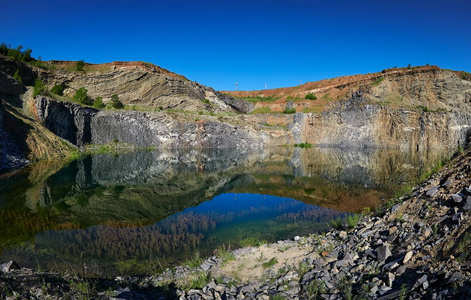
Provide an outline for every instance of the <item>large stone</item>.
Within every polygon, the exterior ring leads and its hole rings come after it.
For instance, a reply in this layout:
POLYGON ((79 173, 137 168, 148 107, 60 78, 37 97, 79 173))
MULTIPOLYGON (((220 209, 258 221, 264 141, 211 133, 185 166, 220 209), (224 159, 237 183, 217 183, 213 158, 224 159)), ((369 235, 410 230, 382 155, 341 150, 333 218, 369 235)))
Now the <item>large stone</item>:
POLYGON ((10 271, 13 270, 19 270, 20 268, 20 266, 15 262, 11 260, 9 262, 0 264, 0 271, 5 272, 5 273, 10 271))
POLYGON ((384 245, 377 248, 376 247, 377 259, 378 262, 382 262, 386 260, 386 259, 393 254, 391 252, 388 245, 384 245))
POLYGON ((438 186, 434 186, 432 187, 426 192, 426 196, 429 197, 433 197, 438 191, 439 186, 438 188, 438 186))
POLYGON ((456 194, 452 194, 451 196, 454 202, 457 203, 461 203, 463 199, 460 195, 456 194))

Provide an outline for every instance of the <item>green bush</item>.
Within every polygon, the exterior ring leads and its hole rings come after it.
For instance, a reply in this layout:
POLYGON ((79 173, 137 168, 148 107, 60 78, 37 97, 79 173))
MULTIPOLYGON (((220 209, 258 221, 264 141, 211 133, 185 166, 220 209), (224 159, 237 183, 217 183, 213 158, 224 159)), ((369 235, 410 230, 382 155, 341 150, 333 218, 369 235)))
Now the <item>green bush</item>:
POLYGON ((51 92, 53 93, 61 96, 63 95, 64 87, 62 84, 56 84, 52 87, 51 92))
POLYGON ((8 50, 9 48, 6 43, 2 42, 4 43, 1 43, 0 48, 0 54, 4 55, 8 55, 8 50))
POLYGON ((82 87, 78 89, 73 97, 73 99, 79 102, 84 104, 89 105, 93 104, 93 101, 89 98, 87 94, 88 92, 86 88, 82 87))
POLYGON ((312 100, 317 100, 316 94, 315 96, 313 93, 310 93, 306 95, 305 98, 305 99, 312 100))
POLYGON ((85 65, 85 64, 84 60, 79 60, 78 62, 77 60, 76 66, 76 70, 79 71, 84 71, 84 69, 83 69, 85 65))
POLYGON ((296 113, 296 109, 294 108, 287 108, 282 112, 285 114, 291 114, 296 113))
POLYGON ((14 73, 13 78, 19 82, 22 83, 22 79, 20 75, 19 74, 19 69, 14 73))
POLYGON ((103 102, 103 98, 99 96, 94 100, 93 106, 96 108, 100 109, 105 107, 104 103, 103 102))
POLYGON ((4 43, 3 42, 0 46, 0 54, 6 55, 13 58, 14 59, 20 61, 28 62, 34 60, 31 56, 32 50, 29 48, 23 51, 23 46, 21 45, 16 48, 11 48, 11 46, 4 43))
POLYGON ((114 94, 113 96, 112 94, 110 106, 113 108, 117 109, 121 109, 125 106, 123 104, 119 99, 119 98, 117 94, 114 94))
POLYGON ((47 95, 47 89, 44 83, 39 79, 38 78, 35 82, 33 93, 33 97, 35 97, 38 95, 47 95))

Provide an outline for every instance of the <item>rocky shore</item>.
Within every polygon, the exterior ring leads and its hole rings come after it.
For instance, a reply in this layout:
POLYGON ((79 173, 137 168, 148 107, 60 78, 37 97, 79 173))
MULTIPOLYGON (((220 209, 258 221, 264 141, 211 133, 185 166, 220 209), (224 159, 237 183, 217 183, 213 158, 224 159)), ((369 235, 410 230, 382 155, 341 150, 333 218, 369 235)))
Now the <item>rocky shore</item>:
POLYGON ((2 264, 0 275, 0 297, 8 299, 22 298, 41 299, 75 298, 116 299, 293 299, 469 299, 471 295, 471 217, 471 180, 470 175, 471 151, 467 150, 453 159, 447 166, 400 198, 388 201, 383 207, 375 212, 365 213, 336 224, 336 228, 326 232, 270 244, 257 245, 232 251, 223 247, 214 251, 216 255, 203 261, 196 258, 185 265, 149 277, 118 277, 111 279, 91 279, 81 274, 62 274, 23 269, 11 262, 2 264))

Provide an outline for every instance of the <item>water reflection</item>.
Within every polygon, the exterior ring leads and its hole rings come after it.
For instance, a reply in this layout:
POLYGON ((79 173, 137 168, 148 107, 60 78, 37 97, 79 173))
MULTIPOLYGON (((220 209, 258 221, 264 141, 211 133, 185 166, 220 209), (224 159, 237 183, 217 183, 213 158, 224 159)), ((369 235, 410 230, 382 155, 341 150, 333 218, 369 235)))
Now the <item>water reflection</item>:
POLYGON ((158 261, 158 266, 176 264, 198 251, 203 254, 209 254, 221 244, 237 246, 248 237, 271 241, 325 229, 328 220, 348 212, 358 211, 367 206, 372 207, 389 196, 394 188, 414 180, 423 172, 424 167, 441 156, 431 152, 418 154, 376 149, 354 151, 343 149, 319 148, 304 149, 294 148, 279 148, 251 152, 234 149, 198 151, 143 151, 115 156, 102 154, 87 157, 64 166, 47 162, 0 179, 0 259, 14 259, 24 265, 38 265, 49 266, 94 264, 96 273, 121 271, 127 273, 151 272, 156 265, 149 263, 158 261))

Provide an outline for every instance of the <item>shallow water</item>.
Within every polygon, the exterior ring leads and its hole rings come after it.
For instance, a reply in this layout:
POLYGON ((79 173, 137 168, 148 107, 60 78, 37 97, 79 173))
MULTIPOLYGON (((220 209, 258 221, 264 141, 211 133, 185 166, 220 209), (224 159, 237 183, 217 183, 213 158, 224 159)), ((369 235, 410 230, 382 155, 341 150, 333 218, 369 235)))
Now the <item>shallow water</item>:
POLYGON ((212 255, 215 250, 222 247, 226 249, 264 242, 271 242, 326 230, 331 219, 359 211, 365 207, 374 207, 400 187, 412 182, 425 170, 424 166, 433 164, 440 156, 433 153, 406 153, 393 150, 362 150, 318 148, 305 149, 293 148, 278 148, 258 151, 223 150, 143 151, 112 156, 104 154, 90 156, 65 165, 57 162, 44 162, 12 174, 0 176, 0 260, 13 259, 23 266, 62 269, 86 270, 87 275, 129 274, 148 274, 195 257, 212 255))

